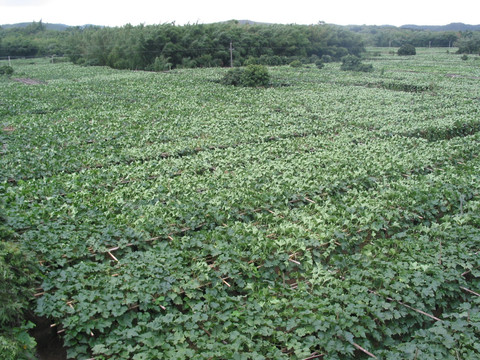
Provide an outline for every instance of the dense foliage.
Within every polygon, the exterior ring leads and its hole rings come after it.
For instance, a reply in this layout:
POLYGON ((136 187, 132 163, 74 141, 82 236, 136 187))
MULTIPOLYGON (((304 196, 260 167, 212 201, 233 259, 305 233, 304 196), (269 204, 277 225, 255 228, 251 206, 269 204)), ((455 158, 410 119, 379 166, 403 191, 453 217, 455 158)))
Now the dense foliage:
POLYGON ((318 58, 329 57, 337 62, 345 55, 359 55, 364 49, 364 45, 390 47, 399 47, 407 43, 417 47, 449 47, 458 46, 461 53, 478 53, 478 31, 434 31, 406 29, 389 26, 348 26, 344 27, 322 24, 306 26, 298 25, 262 25, 242 24, 235 21, 211 24, 190 24, 183 26, 168 24, 132 26, 128 24, 118 28, 111 28, 95 26, 79 27, 68 27, 62 30, 54 30, 41 22, 32 23, 26 26, 0 29, 0 58, 8 56, 12 57, 61 56, 67 53, 75 63, 90 65, 105 65, 119 69, 139 69, 161 71, 173 68, 187 68, 228 66, 230 62, 230 45, 232 41, 235 66, 246 65, 248 60, 254 59, 256 63, 270 66, 285 65, 295 61, 314 63, 318 58))
POLYGON ((33 359, 33 355, 35 347, 35 341, 27 332, 34 325, 26 320, 28 314, 31 310, 30 304, 33 298, 34 288, 38 281, 39 275, 36 263, 33 257, 20 245, 14 242, 15 232, 7 225, 7 220, 3 215, 3 205, 0 209, 0 319, 0 352, 3 360, 33 359))
POLYGON ((328 55, 338 59, 348 53, 357 55, 363 51, 363 44, 358 36, 342 28, 326 25, 307 26, 299 25, 243 25, 233 21, 228 23, 202 24, 179 26, 168 24, 135 27, 128 25, 121 28, 91 28, 77 33, 69 39, 70 47, 68 53, 74 62, 95 65, 105 65, 119 69, 143 69, 150 70, 157 59, 170 63, 172 68, 185 67, 183 68, 225 66, 230 66, 230 47, 232 42, 235 65, 240 65, 250 58, 259 59, 263 65, 281 65, 293 58, 307 58, 314 56, 328 55))
POLYGON ((13 56, 61 55, 67 54, 74 63, 89 65, 104 65, 119 69, 137 69, 161 71, 173 68, 216 67, 230 65, 230 44, 233 43, 233 56, 236 65, 241 65, 249 58, 257 59, 263 65, 284 65, 297 58, 314 60, 324 55, 328 55, 337 60, 347 54, 359 55, 364 49, 361 37, 343 28, 324 24, 312 26, 294 25, 245 25, 232 21, 226 23, 204 24, 196 24, 181 26, 170 24, 132 26, 128 25, 118 28, 92 27, 80 28, 71 28, 65 31, 46 30, 42 23, 34 23, 26 28, 0 30, 0 57, 13 56))
POLYGON ((400 28, 392 26, 365 26, 349 26, 348 29, 360 35, 363 39, 366 45, 382 47, 399 47, 405 44, 410 44, 416 47, 453 47, 457 41, 468 34, 457 31, 436 31, 416 30, 400 28))
POLYGON ((10 229, 19 235, 16 241, 36 254, 45 278, 36 298, 36 314, 50 317, 64 340, 72 359, 351 359, 477 359, 480 355, 480 181, 479 64, 436 49, 417 49, 417 57, 396 57, 381 49, 371 50, 379 53, 373 73, 340 71, 340 63, 326 63, 321 71, 314 65, 268 68, 272 82, 290 85, 260 88, 225 86, 218 82, 228 69, 185 69, 153 73, 37 61, 12 61, 14 70, 37 84, 4 80, 0 89, 0 197, 10 229))
POLYGON ((403 56, 416 55, 416 50, 414 46, 410 44, 404 44, 397 50, 397 54, 400 56, 403 56))
POLYGON ((457 43, 458 49, 458 53, 463 54, 479 54, 480 56, 480 32, 477 32, 473 33, 469 33, 464 37, 457 43))
POLYGON ((65 31, 47 30, 44 24, 41 22, 34 22, 27 26, 22 28, 18 28, 2 29, 0 26, 0 58, 5 58, 9 56, 13 58, 18 57, 32 57, 48 55, 63 55, 65 50, 65 40, 72 31, 75 31, 75 28, 65 31))
POLYGON ((251 87, 268 86, 270 82, 270 76, 268 70, 265 66, 261 65, 249 65, 244 68, 233 68, 228 71, 222 78, 221 83, 225 85, 229 85, 251 87))
POLYGON ((352 55, 348 55, 342 58, 342 63, 340 69, 344 71, 352 71, 367 72, 371 72, 374 70, 372 64, 364 64, 359 57, 352 55))
POLYGON ((7 65, 2 65, 4 66, 0 66, 0 75, 6 75, 8 76, 13 74, 14 73, 14 69, 11 66, 7 65))

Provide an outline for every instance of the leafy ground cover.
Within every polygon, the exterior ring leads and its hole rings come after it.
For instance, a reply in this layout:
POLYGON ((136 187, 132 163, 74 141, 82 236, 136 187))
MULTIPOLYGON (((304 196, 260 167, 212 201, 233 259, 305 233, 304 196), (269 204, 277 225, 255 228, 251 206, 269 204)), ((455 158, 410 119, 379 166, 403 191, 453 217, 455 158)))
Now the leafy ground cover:
POLYGON ((480 232, 479 89, 480 63, 474 56, 467 61, 439 49, 417 49, 416 57, 400 58, 384 50, 371 61, 376 71, 368 73, 339 71, 340 63, 329 63, 322 67, 270 67, 271 88, 241 88, 219 84, 226 69, 175 70, 164 74, 78 67, 68 63, 13 61, 16 76, 37 81, 35 85, 3 79, 0 89, 0 196, 5 227, 23 247, 36 254, 44 279, 33 301, 37 315, 50 317, 63 338, 71 359, 367 359, 476 359, 480 354, 480 232))

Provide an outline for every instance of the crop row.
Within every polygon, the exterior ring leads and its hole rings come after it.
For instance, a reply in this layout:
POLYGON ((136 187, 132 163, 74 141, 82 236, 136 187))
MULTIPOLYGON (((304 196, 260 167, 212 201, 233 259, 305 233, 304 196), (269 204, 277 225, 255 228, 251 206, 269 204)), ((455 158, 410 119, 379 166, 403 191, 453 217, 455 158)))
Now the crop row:
MULTIPOLYGON (((2 88, 2 146, 0 195, 7 226, 14 231, 24 246, 36 253, 45 279, 36 293, 36 313, 51 318, 73 359, 225 358, 246 359, 384 358, 389 359, 441 358, 476 358, 479 353, 479 224, 480 162, 475 79, 451 78, 440 72, 453 67, 459 74, 473 74, 470 68, 452 55, 436 54, 446 65, 435 72, 394 72, 389 57, 376 61, 387 69, 381 74, 338 73, 337 64, 329 64, 323 69, 285 67, 271 70, 277 82, 290 85, 263 89, 235 89, 216 83, 223 69, 201 69, 160 74, 80 68, 67 64, 17 64, 27 76, 46 82, 35 86, 11 81, 2 88), (388 84, 436 84, 422 92, 393 91, 387 87, 370 86, 380 74, 388 84)), ((400 69, 430 69, 430 53, 426 52, 416 60, 403 60, 400 69)))

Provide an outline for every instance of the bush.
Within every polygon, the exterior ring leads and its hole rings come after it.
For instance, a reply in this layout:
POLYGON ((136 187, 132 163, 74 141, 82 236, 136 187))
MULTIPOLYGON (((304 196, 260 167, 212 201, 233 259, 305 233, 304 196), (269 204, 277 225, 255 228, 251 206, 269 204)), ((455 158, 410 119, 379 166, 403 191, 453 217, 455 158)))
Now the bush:
POLYGON ((6 65, 2 66, 0 66, 0 75, 6 75, 8 76, 14 73, 14 69, 10 66, 6 65))
POLYGON ((416 50, 414 46, 409 44, 404 44, 398 49, 397 53, 399 56, 416 55, 416 50))
POLYGON ((160 57, 156 57, 154 62, 153 65, 152 70, 156 72, 166 71, 171 69, 172 65, 165 57, 161 56, 160 57))
MULTIPOLYGON (((35 285, 40 278, 39 271, 33 256, 14 241, 16 234, 7 223, 6 219, 0 212, 0 334, 0 350, 1 358, 6 360, 32 359, 36 344, 35 340, 29 335, 28 330, 34 327, 34 323, 28 322, 26 319, 30 313, 30 301, 33 297, 35 285)), ((1 211, 3 204, 0 204, 1 211)))
POLYGON ((249 57, 245 60, 243 64, 244 66, 253 65, 258 65, 259 63, 258 59, 257 59, 252 56, 249 57))
POLYGON ((302 62, 299 60, 293 60, 289 65, 292 67, 297 68, 302 67, 302 62))
POLYGON ((362 64, 361 59, 353 55, 347 55, 342 58, 342 64, 340 69, 344 71, 352 71, 369 72, 373 71, 373 65, 369 64, 362 64))
POLYGON ((468 60, 468 56, 465 54, 460 58, 464 61, 468 60))
POLYGON ((323 61, 319 59, 320 60, 315 61, 315 64, 318 69, 322 69, 325 66, 323 61))
POLYGON ((342 61, 341 70, 347 71, 348 70, 355 70, 360 66, 361 62, 360 58, 357 57, 352 55, 347 55, 341 59, 342 61))
MULTIPOLYGON (((31 358, 36 344, 34 339, 28 334, 28 330, 34 326, 31 322, 27 322, 25 318, 28 312, 29 302, 33 296, 33 290, 35 283, 38 278, 36 266, 32 258, 26 255, 25 251, 13 242, 5 241, 0 241, 0 304, 0 351, 5 357, 1 359, 27 359, 31 358)), ((8 235, 5 227, 0 225, 0 235, 8 235)))
POLYGON ((270 81, 270 76, 266 67, 261 65, 250 65, 246 67, 242 77, 242 82, 243 86, 255 87, 260 86, 268 86, 270 81))
POLYGON ((287 57, 283 56, 283 57, 276 55, 261 55, 259 59, 258 60, 258 64, 262 65, 271 66, 276 66, 285 65, 288 61, 287 57))
POLYGON ((221 83, 225 85, 229 85, 251 87, 268 86, 270 82, 270 76, 266 67, 262 65, 249 65, 244 68, 234 68, 229 70, 222 79, 221 83))
POLYGON ((242 77, 244 70, 243 68, 232 68, 224 75, 221 81, 222 84, 225 85, 241 86, 242 84, 242 77))
POLYGON ((321 58, 321 60, 325 63, 329 63, 334 61, 334 59, 329 55, 323 55, 321 58))

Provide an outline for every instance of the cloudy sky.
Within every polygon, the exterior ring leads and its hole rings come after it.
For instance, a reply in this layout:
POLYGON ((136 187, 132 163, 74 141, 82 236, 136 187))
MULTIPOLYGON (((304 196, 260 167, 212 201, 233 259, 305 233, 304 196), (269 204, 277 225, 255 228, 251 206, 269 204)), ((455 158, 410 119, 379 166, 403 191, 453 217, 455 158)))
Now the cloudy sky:
POLYGON ((278 23, 317 24, 320 21, 342 25, 355 24, 381 25, 386 24, 399 26, 405 24, 432 25, 443 25, 453 22, 462 22, 470 24, 480 24, 480 0, 441 1, 437 0, 330 0, 326 1, 318 0, 240 0, 229 1, 223 0, 175 0, 171 1, 151 0, 0 0, 0 24, 7 24, 42 20, 45 23, 61 23, 69 25, 79 25, 90 24, 112 26, 121 26, 129 23, 133 25, 142 24, 157 24, 174 21, 178 24, 193 23, 206 23, 234 19, 278 23))

